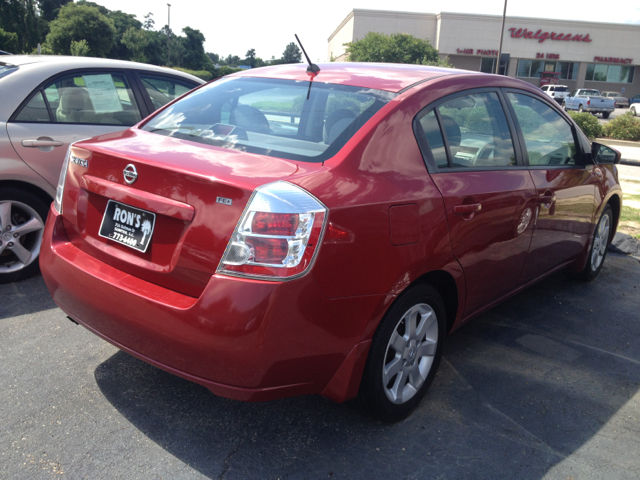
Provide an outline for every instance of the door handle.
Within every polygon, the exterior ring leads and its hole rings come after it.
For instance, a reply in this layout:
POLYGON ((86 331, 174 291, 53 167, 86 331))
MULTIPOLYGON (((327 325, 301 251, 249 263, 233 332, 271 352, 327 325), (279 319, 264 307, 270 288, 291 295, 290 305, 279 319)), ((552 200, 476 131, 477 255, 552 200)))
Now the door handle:
POLYGON ((479 202, 475 204, 471 204, 455 205, 453 208, 453 213, 456 214, 466 215, 474 213, 481 211, 482 206, 479 202))
POLYGON ((63 141, 49 140, 41 140, 22 140, 22 146, 29 148, 52 147, 59 147, 64 145, 63 141))
POLYGON ((556 195, 543 195, 539 197, 538 198, 538 202, 541 204, 547 204, 552 203, 556 201, 556 195))

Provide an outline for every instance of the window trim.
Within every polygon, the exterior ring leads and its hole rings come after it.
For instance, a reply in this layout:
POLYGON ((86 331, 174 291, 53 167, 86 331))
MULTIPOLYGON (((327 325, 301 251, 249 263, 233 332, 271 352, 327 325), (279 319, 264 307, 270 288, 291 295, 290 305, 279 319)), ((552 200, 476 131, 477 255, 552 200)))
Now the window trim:
POLYGON ((515 125, 509 114, 505 100, 502 96, 500 87, 482 87, 464 90, 442 97, 422 108, 414 117, 412 121, 414 134, 423 158, 427 171, 432 174, 459 172, 508 171, 527 168, 523 161, 522 150, 519 139, 516 135, 515 125), (420 123, 420 119, 432 110, 434 110, 443 139, 447 157, 448 164, 451 165, 449 142, 446 136, 446 132, 442 127, 442 122, 437 107, 453 99, 464 96, 472 95, 479 93, 495 93, 498 98, 507 122, 516 160, 516 165, 491 167, 484 166, 462 167, 447 167, 446 169, 438 167, 420 123))
POLYGON ((515 121, 515 125, 521 148, 521 153, 524 164, 528 169, 540 170, 559 169, 584 169, 590 164, 584 159, 588 158, 578 137, 575 123, 568 116, 558 105, 556 101, 552 103, 540 96, 528 91, 509 87, 510 88, 501 88, 505 101, 508 106, 509 112, 515 121), (552 109, 568 124, 571 129, 578 158, 578 162, 573 165, 530 165, 523 133, 520 124, 517 120, 514 108, 507 95, 509 93, 520 94, 525 95, 538 100, 552 109))
POLYGON ((45 93, 45 87, 61 78, 77 74, 91 74, 95 73, 100 74, 108 73, 113 74, 120 74, 125 77, 130 87, 142 119, 146 118, 149 114, 147 106, 142 100, 138 85, 134 85, 134 79, 131 74, 133 70, 129 69, 97 68, 78 68, 63 71, 51 76, 39 84, 20 104, 8 119, 6 123, 63 125, 119 126, 125 128, 130 128, 130 125, 99 123, 80 123, 60 122, 54 121, 54 116, 45 93), (50 118, 49 122, 17 121, 16 118, 22 110, 32 99, 36 95, 38 91, 42 92, 48 109, 50 118))

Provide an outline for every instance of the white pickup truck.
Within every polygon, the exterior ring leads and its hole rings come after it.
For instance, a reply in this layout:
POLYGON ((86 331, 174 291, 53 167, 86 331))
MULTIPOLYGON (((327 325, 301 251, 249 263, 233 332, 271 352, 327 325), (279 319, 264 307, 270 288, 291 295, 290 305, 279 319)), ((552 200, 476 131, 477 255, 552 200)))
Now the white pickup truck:
POLYGON ((564 99, 563 104, 562 104, 565 111, 574 110, 589 112, 593 114, 601 113, 603 118, 607 119, 611 113, 615 110, 615 100, 612 98, 607 98, 600 96, 600 91, 593 89, 577 89, 564 99))

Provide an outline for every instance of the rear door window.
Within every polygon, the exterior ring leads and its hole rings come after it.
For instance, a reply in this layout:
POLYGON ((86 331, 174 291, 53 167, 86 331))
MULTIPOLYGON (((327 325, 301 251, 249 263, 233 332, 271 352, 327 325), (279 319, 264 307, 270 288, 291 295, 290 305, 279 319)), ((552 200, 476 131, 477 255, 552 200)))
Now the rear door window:
POLYGON ((430 118, 431 112, 419 118, 419 123, 439 168, 462 168, 511 167, 516 165, 515 151, 506 117, 496 92, 487 92, 460 96, 447 101, 435 109, 437 120, 446 140, 448 162, 445 164, 442 157, 438 134, 436 134, 434 118, 430 118))
POLYGON ((15 117, 15 121, 27 121, 81 124, 101 124, 131 126, 141 120, 141 114, 134 96, 124 74, 108 72, 87 72, 60 77, 42 88, 22 109, 15 117), (43 114, 47 109, 47 102, 50 113, 43 114))
POLYGON ((154 110, 156 110, 194 88, 197 85, 186 81, 181 81, 167 76, 147 74, 148 73, 138 72, 140 79, 145 90, 149 96, 154 110))

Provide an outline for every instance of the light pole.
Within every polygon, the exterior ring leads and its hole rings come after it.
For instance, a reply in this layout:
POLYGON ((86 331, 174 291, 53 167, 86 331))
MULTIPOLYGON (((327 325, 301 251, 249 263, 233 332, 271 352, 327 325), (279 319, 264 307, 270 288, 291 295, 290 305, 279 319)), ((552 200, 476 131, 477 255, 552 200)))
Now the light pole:
POLYGON ((504 9, 503 14, 500 34, 500 38, 498 54, 498 58, 496 64, 495 74, 499 74, 499 70, 500 66, 502 50, 503 39, 505 19, 506 15, 507 4, 507 0, 505 0, 504 5, 504 9))
POLYGON ((170 12, 171 4, 167 3, 168 9, 168 20, 167 41, 167 67, 171 66, 170 65, 170 12))

